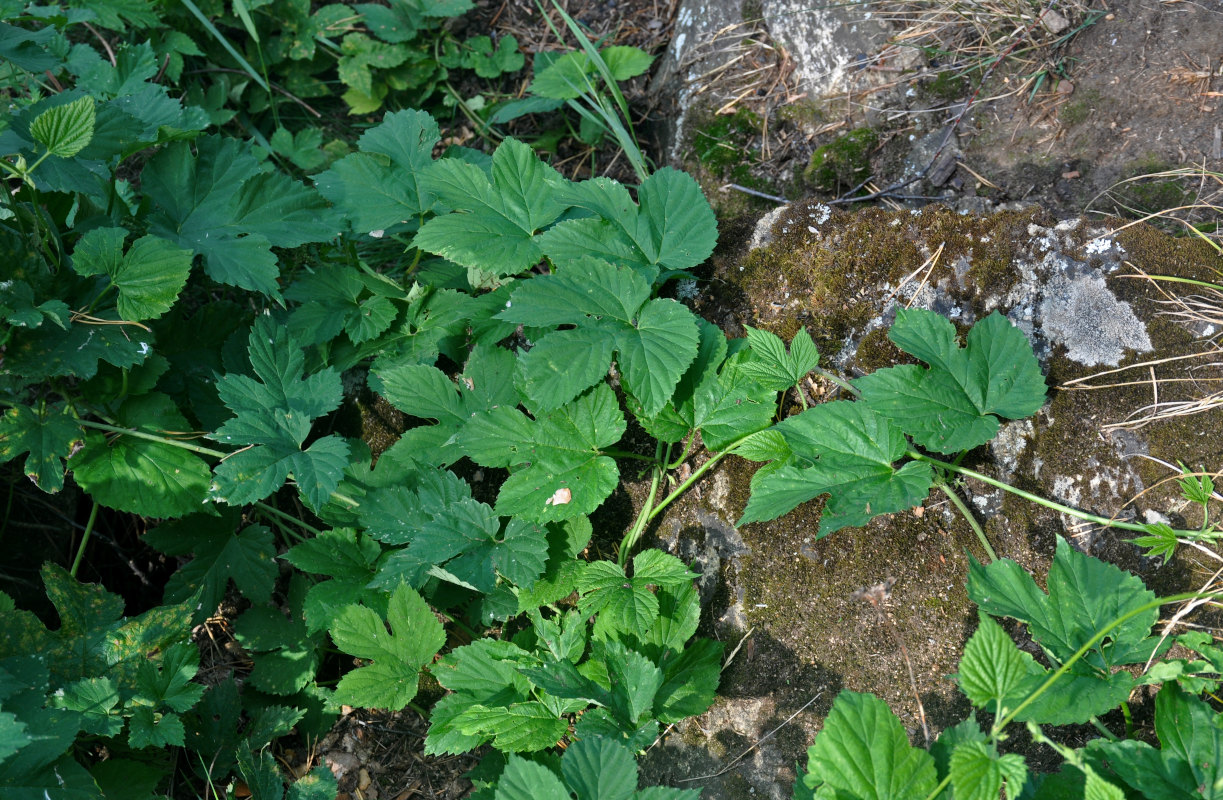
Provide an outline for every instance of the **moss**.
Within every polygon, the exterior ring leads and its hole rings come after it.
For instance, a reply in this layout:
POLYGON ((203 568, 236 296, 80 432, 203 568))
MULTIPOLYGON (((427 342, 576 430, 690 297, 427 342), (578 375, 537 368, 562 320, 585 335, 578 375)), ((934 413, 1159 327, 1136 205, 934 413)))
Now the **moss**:
POLYGON ((870 128, 858 128, 815 150, 803 175, 805 182, 820 191, 833 192, 855 186, 866 176, 870 166, 870 156, 878 142, 878 135, 870 128))
POLYGON ((817 125, 826 121, 822 105, 811 100, 803 99, 779 107, 775 112, 779 121, 791 123, 801 127, 813 128, 817 125))
POLYGON ((747 161, 759 161, 759 151, 748 150, 747 143, 759 133, 762 123, 760 116, 742 106, 734 114, 715 116, 695 128, 692 145, 699 161, 712 172, 721 172, 734 165, 740 165, 747 161))
POLYGON ((969 87, 969 81, 963 73, 948 70, 939 73, 923 88, 929 96, 948 101, 953 101, 967 94, 969 87))

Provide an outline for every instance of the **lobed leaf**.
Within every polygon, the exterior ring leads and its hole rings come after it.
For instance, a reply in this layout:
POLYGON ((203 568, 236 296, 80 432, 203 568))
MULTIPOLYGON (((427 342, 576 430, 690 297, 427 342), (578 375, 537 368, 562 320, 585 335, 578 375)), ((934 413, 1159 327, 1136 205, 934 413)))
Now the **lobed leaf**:
MULTIPOLYGON (((985 611, 996 616, 1007 616, 1026 622, 1033 637, 1059 661, 1065 661, 1086 641, 1105 626, 1156 598, 1137 577, 1112 565, 1081 553, 1059 537, 1047 580, 1048 594, 1040 590, 1028 573, 1011 560, 1005 558, 984 567, 971 561, 968 582, 969 597, 985 611)), ((1157 642, 1146 636, 1158 618, 1158 609, 1153 607, 1115 628, 1104 641, 1093 649, 1095 663, 1102 668, 1148 660, 1157 642)))
POLYGON ((78 421, 68 413, 65 405, 52 405, 44 407, 40 412, 24 405, 15 405, 6 409, 0 417, 0 463, 6 462, 24 453, 28 453, 22 471, 43 491, 54 493, 63 488, 64 474, 64 462, 83 441, 83 432, 78 421))
MULTIPOLYGON (((414 110, 403 110, 384 115, 382 123, 366 130, 357 141, 358 151, 335 162, 331 168, 315 177, 315 182, 321 194, 333 203, 355 231, 362 234, 385 231, 434 211, 436 197, 422 184, 421 173, 433 161, 432 152, 440 137, 437 124, 427 112, 414 110)), ((382 6, 368 5, 366 13, 373 9, 389 10, 382 6)))
POLYGON ((359 706, 397 710, 407 705, 417 694, 420 668, 430 661, 445 643, 445 631, 427 604, 415 591, 401 584, 393 593, 387 611, 386 623, 371 609, 354 605, 342 609, 336 616, 329 629, 333 640, 341 650, 374 662, 370 664, 343 675, 337 688, 337 701, 359 706), (389 635, 385 624, 391 626, 389 635))
POLYGON ((853 382, 870 408, 894 421, 921 446, 943 453, 960 452, 990 441, 999 431, 998 417, 1016 419, 1032 415, 1043 405, 1046 385, 1027 337, 996 311, 972 327, 965 350, 958 347, 954 325, 947 319, 931 311, 899 309, 889 337, 899 348, 931 364, 929 370, 910 364, 877 371, 853 382))
POLYGON ((906 453, 907 445, 900 429, 861 402, 835 401, 817 406, 777 424, 793 455, 773 468, 760 470, 753 476, 751 497, 739 524, 773 519, 822 494, 829 493, 816 537, 821 537, 846 526, 861 526, 876 516, 917 506, 926 498, 933 480, 929 465, 911 460, 898 469, 892 465, 906 453))
POLYGON ((529 146, 511 138, 504 140, 494 153, 491 178, 475 165, 453 158, 439 160, 422 172, 423 185, 454 212, 428 220, 414 237, 413 244, 420 249, 442 256, 470 270, 482 270, 499 277, 519 273, 539 262, 543 254, 535 240, 536 233, 556 220, 564 209, 554 198, 548 182, 563 180, 553 169, 543 163, 529 146))

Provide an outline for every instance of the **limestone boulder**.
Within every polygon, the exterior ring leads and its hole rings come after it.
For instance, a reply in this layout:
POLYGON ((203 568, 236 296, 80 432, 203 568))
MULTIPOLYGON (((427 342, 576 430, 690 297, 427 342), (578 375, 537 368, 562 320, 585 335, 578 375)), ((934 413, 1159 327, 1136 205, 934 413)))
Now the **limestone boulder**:
MULTIPOLYGON (((743 325, 767 328, 787 341, 802 327, 813 334, 825 367, 849 378, 910 360, 886 338, 898 307, 923 307, 947 316, 962 332, 995 310, 1002 313, 1029 338, 1047 379, 1049 400, 1033 418, 1008 422, 994 441, 967 454, 962 464, 1026 491, 1104 518, 1194 527, 1202 522, 1176 489, 1177 463, 1214 470, 1223 456, 1217 404, 1219 310, 1202 290, 1154 276, 1211 280, 1222 263, 1215 251, 1195 237, 1175 238, 1147 226, 1086 219, 1057 222, 1034 208, 976 216, 938 207, 909 211, 842 211, 813 203, 785 206, 756 226, 732 226, 696 306, 732 336, 744 335, 743 325)), ((974 534, 949 500, 936 491, 918 508, 816 538, 822 500, 812 501, 774 522, 734 526, 746 503, 754 464, 731 457, 653 529, 660 543, 704 571, 705 635, 717 636, 734 655, 723 672, 720 697, 711 712, 677 726, 645 758, 648 779, 703 790, 709 798, 788 798, 805 750, 840 689, 873 692, 888 701, 917 743, 964 718, 970 709, 951 678, 977 615, 964 589, 970 557, 987 560, 974 534)), ((1149 558, 1127 541, 1137 534, 1080 521, 973 480, 956 489, 999 554, 1043 577, 1060 535, 1080 549, 1139 574, 1156 593, 1167 594, 1201 585, 1215 568, 1186 547, 1169 563, 1149 558)), ((836 397, 835 385, 813 380, 806 388, 809 403, 836 397)))

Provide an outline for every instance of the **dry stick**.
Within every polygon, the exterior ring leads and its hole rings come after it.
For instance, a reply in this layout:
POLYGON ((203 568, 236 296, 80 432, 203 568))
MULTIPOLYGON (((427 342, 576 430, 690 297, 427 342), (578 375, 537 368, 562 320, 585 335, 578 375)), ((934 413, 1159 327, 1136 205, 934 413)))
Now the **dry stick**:
POLYGON ((886 196, 891 196, 894 191, 904 188, 924 178, 938 161, 957 129, 995 69, 1004 59, 1008 57, 1037 25, 1041 24, 1041 18, 1057 4, 1058 0, 1050 0, 1044 11, 1037 15, 1033 23, 1026 28, 1023 35, 1019 37, 991 63, 984 73, 980 82, 960 112, 948 127, 936 152, 924 168, 914 177, 902 180, 880 190, 858 197, 851 196, 874 178, 871 176, 842 196, 826 202, 828 205, 856 203, 877 199, 886 196))
POLYGON ((887 581, 857 590, 851 594, 851 598, 867 603, 873 607, 879 619, 889 630, 900 651, 907 668, 911 687, 916 701, 919 721, 921 725, 927 746, 932 742, 922 700, 916 683, 915 674, 907 648, 899 629, 886 606, 891 594, 891 589, 897 580, 890 576, 887 581))
POLYGON ((718 772, 696 777, 676 779, 676 782, 690 782, 719 777, 729 771, 736 764, 761 744, 765 742, 793 720, 799 714, 811 705, 822 695, 822 691, 813 696, 810 700, 778 726, 762 737, 718 772))

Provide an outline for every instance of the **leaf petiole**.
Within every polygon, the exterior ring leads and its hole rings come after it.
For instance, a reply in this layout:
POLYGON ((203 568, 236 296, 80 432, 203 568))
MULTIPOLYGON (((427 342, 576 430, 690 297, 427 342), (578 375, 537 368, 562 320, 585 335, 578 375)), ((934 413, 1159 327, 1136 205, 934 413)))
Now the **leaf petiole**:
POLYGON ((177 439, 157 435, 134 429, 116 426, 90 420, 78 420, 82 426, 120 435, 126 435, 151 441, 162 443, 208 456, 219 458, 223 458, 230 454, 225 452, 193 444, 177 439))
POLYGON ((967 522, 981 543, 983 548, 991 561, 997 561, 998 557, 987 538, 982 528, 973 515, 971 511, 955 492, 953 488, 943 481, 937 481, 936 485, 957 509, 967 522))
MULTIPOLYGON (((905 455, 912 459, 929 463, 939 468, 972 478, 1053 510, 1106 527, 1113 527, 1145 533, 1149 533, 1149 526, 1141 523, 1133 523, 1107 518, 1077 509, 1014 487, 1004 482, 962 466, 932 458, 912 450, 907 450, 905 455)), ((1192 538, 1198 535, 1197 531, 1173 530, 1174 535, 1192 538)))

